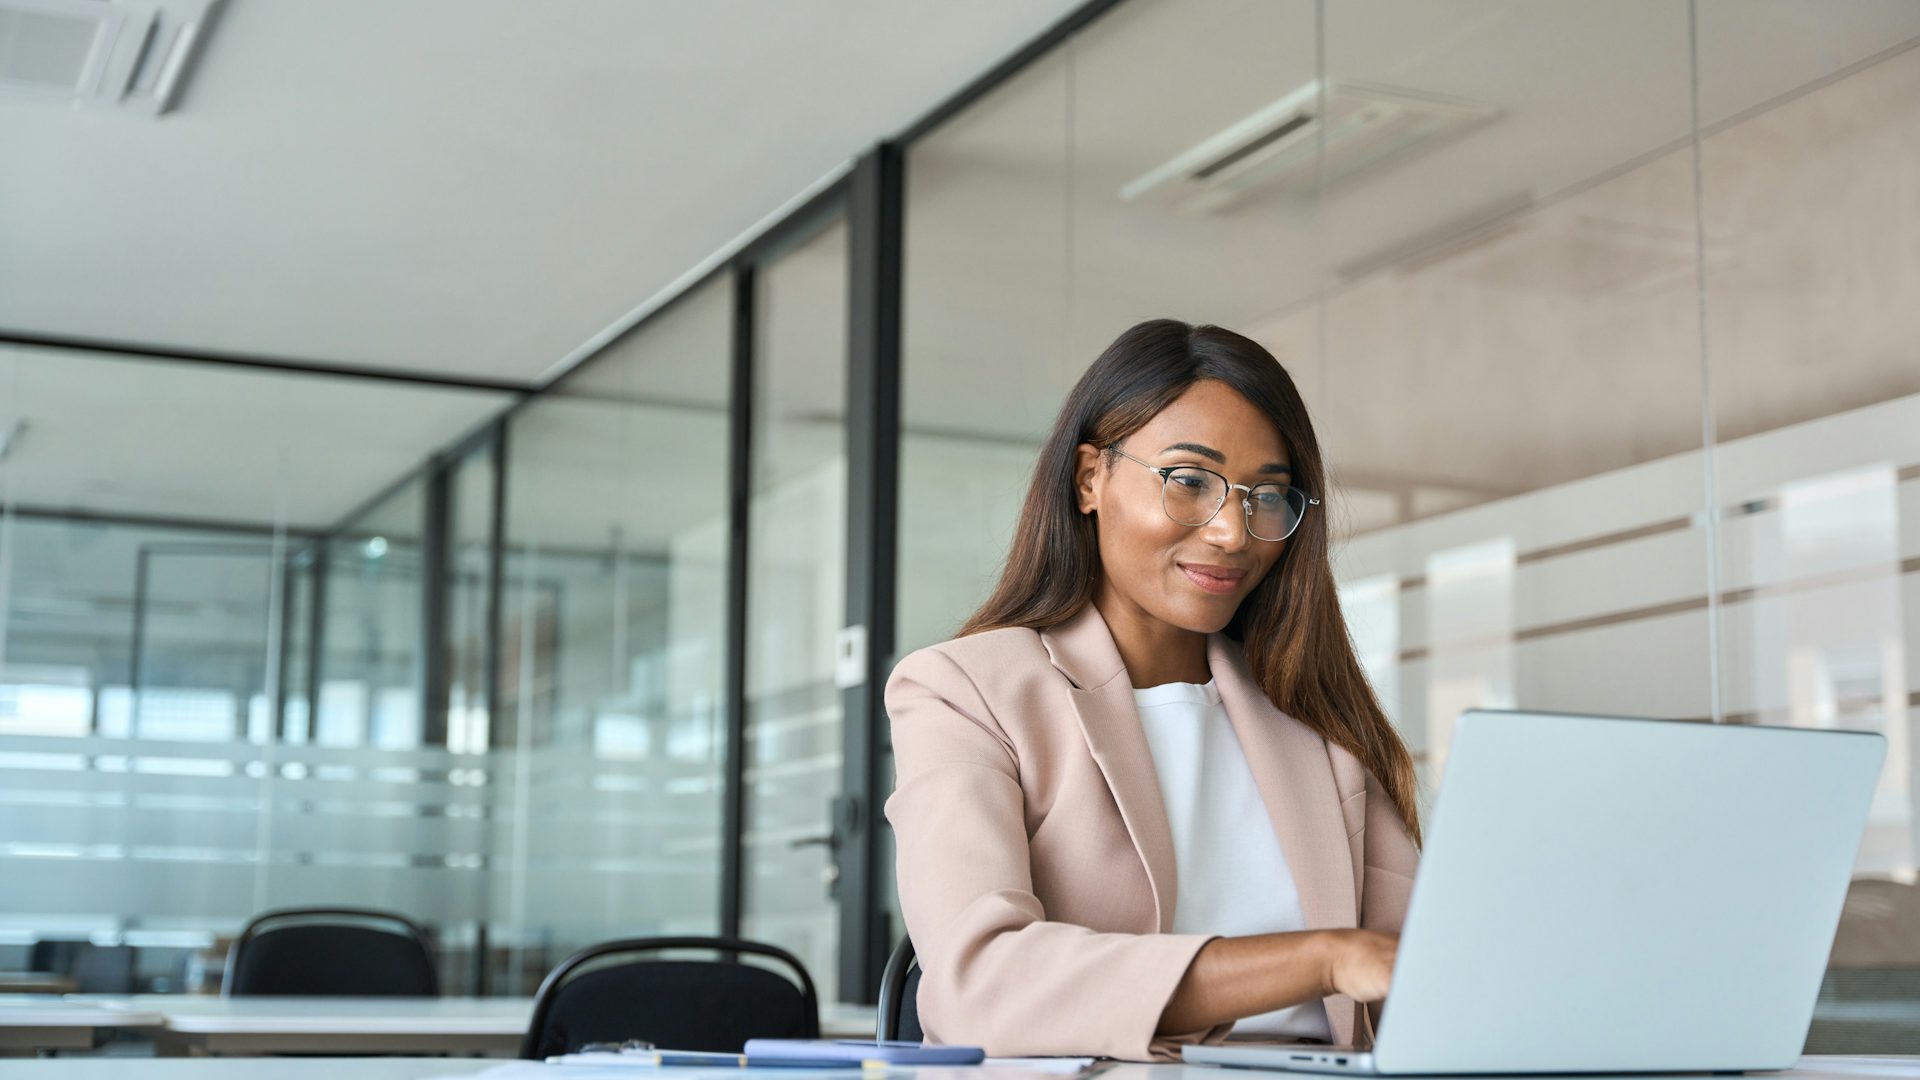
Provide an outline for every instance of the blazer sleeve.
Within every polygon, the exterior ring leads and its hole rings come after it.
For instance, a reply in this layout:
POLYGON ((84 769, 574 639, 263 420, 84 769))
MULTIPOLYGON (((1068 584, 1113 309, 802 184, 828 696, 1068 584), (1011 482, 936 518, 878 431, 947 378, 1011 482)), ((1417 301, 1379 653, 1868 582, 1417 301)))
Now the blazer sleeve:
POLYGON ((1107 933, 1048 919, 1032 887, 1024 802, 1016 751, 968 674, 936 646, 916 651, 898 663, 885 688, 898 779, 884 809, 896 835, 896 876, 901 907, 922 971, 917 1007, 939 1041, 982 1046, 993 1056, 1092 1055, 1134 1060, 1178 1060, 1179 1043, 1222 1040, 1231 1024, 1172 1038, 1154 1036, 1165 1006, 1208 935, 1107 933))
MULTIPOLYGON (((1419 860, 1419 852, 1388 794, 1369 772, 1367 783, 1362 890, 1359 925, 1363 928, 1397 935, 1402 929, 1419 860)), ((1384 1002, 1365 1004, 1364 1013, 1368 1026, 1367 1039, 1369 1045, 1382 1014, 1384 1002)))

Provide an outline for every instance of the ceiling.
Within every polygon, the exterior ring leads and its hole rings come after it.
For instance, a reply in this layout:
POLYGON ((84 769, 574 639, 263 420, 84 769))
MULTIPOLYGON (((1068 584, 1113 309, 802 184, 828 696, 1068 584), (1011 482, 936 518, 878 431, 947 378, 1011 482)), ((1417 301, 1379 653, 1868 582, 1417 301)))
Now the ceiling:
MULTIPOLYGON (((1351 0, 1318 29, 1312 0, 1130 0, 912 147, 908 162, 906 427, 1031 445, 1092 357, 1126 324, 1161 314, 1234 326, 1267 343, 1292 371, 1355 498, 1407 499, 1433 510, 1698 446, 1700 389, 1686 7, 1666 0, 1351 0), (1126 182, 1314 77, 1320 31, 1329 75, 1488 102, 1500 116, 1470 135, 1313 197, 1258 199, 1204 218, 1118 197, 1126 182)), ((1074 5, 835 0, 832 26, 810 5, 676 2, 526 6, 493 0, 311 5, 231 0, 178 112, 158 120, 0 104, 0 144, 23 149, 0 174, 0 328, 528 382, 878 137, 895 132, 1074 5)), ((1920 158, 1906 131, 1920 87, 1920 51, 1810 90, 1920 36, 1920 6, 1903 0, 1700 0, 1698 79, 1705 140, 1709 323, 1716 340, 1721 431, 1734 435, 1911 390, 1915 259, 1857 206, 1889 207, 1920 158)), ((210 367, 18 349, 0 352, 0 420, 24 412, 31 426, 9 463, 15 500, 94 509, 327 525, 503 405, 505 396, 338 379, 288 380, 210 367)), ((692 450, 704 471, 722 443, 714 411, 726 397, 723 289, 612 347, 637 362, 592 364, 522 426, 518 522, 567 547, 619 535, 642 549, 660 525, 643 499, 609 506, 594 492, 646 490, 628 463, 692 450)), ((765 276, 767 296, 762 446, 835 434, 844 354, 844 240, 829 232, 765 276)))
MULTIPOLYGON (((515 2, 511 0, 328 0, 226 0, 177 110, 158 119, 0 101, 0 331, 524 383, 536 382, 561 360, 870 145, 907 125, 1068 13, 1078 0, 835 0, 831 5, 692 0, 515 2)), ((326 527, 512 400, 509 396, 357 379, 292 376, 108 354, 0 346, 0 428, 27 423, 0 468, 0 501, 62 509, 326 527)), ((668 342, 677 361, 651 365, 649 397, 702 401, 728 353, 706 346, 695 365, 668 342)))
POLYGON ((1079 0, 833 0, 832 4, 713 0, 649 0, 643 3, 495 0, 227 0, 177 110, 158 119, 0 101, 0 328, 22 332, 529 381, 861 150, 907 125, 1068 13, 1079 0))
POLYGON ((308 529, 333 526, 346 514, 513 400, 511 395, 317 375, 295 375, 204 363, 192 364, 84 353, 51 353, 0 346, 0 429, 11 415, 24 420, 0 470, 0 503, 105 514, 149 515, 308 529))

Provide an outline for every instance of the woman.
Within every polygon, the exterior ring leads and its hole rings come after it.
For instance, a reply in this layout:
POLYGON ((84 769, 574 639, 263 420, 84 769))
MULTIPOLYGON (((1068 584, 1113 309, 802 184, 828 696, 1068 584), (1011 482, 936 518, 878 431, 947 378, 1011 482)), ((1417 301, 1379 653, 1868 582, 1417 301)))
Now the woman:
POLYGON ((1177 1060, 1179 1044, 1242 1037, 1370 1045, 1417 862, 1418 827, 1412 759, 1371 692, 1346 633, 1328 560, 1323 467, 1305 406, 1286 371, 1256 342, 1219 328, 1156 319, 1125 331, 1077 383, 1041 452, 1000 583, 956 638, 901 659, 885 687, 898 775, 885 811, 895 831, 901 907, 923 971, 916 1006, 930 1041, 982 1045, 992 1054, 1097 1055, 1136 1060, 1177 1060))

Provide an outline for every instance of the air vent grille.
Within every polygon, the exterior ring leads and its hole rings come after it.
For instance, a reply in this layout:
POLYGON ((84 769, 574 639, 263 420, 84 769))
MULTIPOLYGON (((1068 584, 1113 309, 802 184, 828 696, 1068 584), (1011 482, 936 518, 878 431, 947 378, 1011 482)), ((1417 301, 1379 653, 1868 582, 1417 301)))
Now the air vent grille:
POLYGON ((1303 195, 1336 185, 1465 133, 1499 115, 1493 106, 1400 89, 1335 83, 1325 89, 1316 79, 1208 137, 1120 189, 1122 199, 1161 201, 1189 214, 1220 213, 1257 194, 1303 195))
POLYGON ((96 109, 120 109, 155 115, 165 112, 175 100, 210 13, 217 0, 0 0, 0 99, 96 109))

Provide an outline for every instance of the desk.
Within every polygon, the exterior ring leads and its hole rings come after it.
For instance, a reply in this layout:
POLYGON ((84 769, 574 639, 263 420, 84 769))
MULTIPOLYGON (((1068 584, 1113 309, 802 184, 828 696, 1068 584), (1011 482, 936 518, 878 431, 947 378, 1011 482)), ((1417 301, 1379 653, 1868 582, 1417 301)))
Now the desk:
POLYGON ((7 1080, 341 1080, 419 1080, 472 1074, 504 1064, 495 1060, 418 1057, 374 1058, 302 1058, 298 1059, 73 1057, 32 1060, 0 1061, 0 1078, 7 1080))
POLYGON ((158 1028, 164 1020, 158 1013, 134 1007, 117 1008, 49 996, 25 995, 0 995, 0 1053, 28 1053, 44 1049, 86 1049, 97 1045, 104 1031, 123 1028, 158 1028))
POLYGON ((0 971, 0 993, 64 994, 73 992, 77 986, 70 976, 47 972, 15 971, 0 971))
POLYGON ((195 1051, 211 1054, 348 1053, 483 1054, 508 1058, 516 1054, 530 1018, 531 998, 400 998, 263 996, 234 998, 188 995, 135 995, 83 999, 106 1007, 155 1012, 163 1017, 163 1027, 156 1036, 162 1054, 175 1055, 195 1051))
MULTIPOLYGON (((402 1058, 200 1059, 129 1058, 117 1057, 0 1062, 0 1080, 336 1080, 344 1076, 357 1080, 424 1080, 449 1076, 468 1077, 507 1065, 566 1080, 568 1067, 467 1059, 402 1058)), ((1752 1075, 1792 1080, 1862 1080, 1865 1076, 1920 1078, 1920 1059, 1809 1057, 1795 1071, 1752 1075)), ((1262 1076, 1316 1080, 1310 1074, 1270 1073, 1203 1066, 1119 1064, 1096 1068, 1098 1080, 1257 1080, 1262 1076)), ((892 1070, 868 1075, 876 1080, 1066 1080, 1061 1076, 1014 1069, 944 1069, 892 1070)), ((794 1070, 766 1069, 727 1069, 726 1080, 795 1080, 794 1070)), ((673 1070, 687 1080, 714 1080, 716 1070, 673 1070)), ((821 1080, 837 1080, 850 1074, 837 1071, 821 1075, 821 1080)))
MULTIPOLYGON (((516 1055, 532 1012, 532 998, 219 997, 187 995, 79 996, 69 1002, 159 1015, 163 1029, 155 1035, 163 1054, 383 1053, 516 1055)), ((823 1036, 831 1038, 872 1038, 875 1026, 874 1007, 831 1003, 821 1007, 823 1036)))

